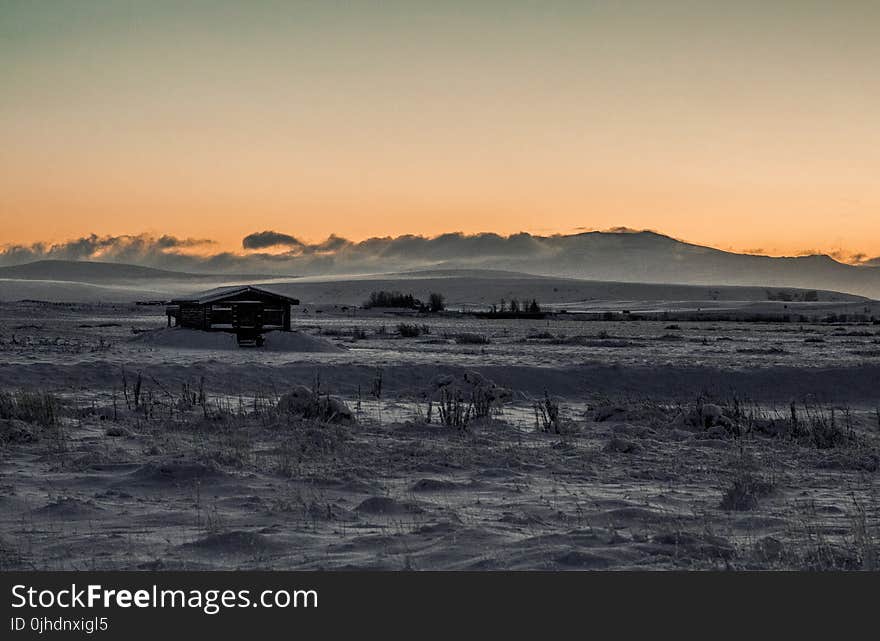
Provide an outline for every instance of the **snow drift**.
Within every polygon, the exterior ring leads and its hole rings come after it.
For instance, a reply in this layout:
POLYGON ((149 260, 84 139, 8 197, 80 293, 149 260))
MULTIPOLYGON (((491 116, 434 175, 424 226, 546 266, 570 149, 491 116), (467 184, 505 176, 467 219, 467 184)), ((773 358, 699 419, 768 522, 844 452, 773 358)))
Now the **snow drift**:
POLYGON ((270 332, 265 335, 265 344, 258 348, 239 348, 235 334, 224 332, 208 332, 183 328, 164 328, 140 334, 131 339, 133 342, 160 348, 223 350, 243 349, 282 352, 342 352, 342 348, 327 340, 299 332, 270 332))

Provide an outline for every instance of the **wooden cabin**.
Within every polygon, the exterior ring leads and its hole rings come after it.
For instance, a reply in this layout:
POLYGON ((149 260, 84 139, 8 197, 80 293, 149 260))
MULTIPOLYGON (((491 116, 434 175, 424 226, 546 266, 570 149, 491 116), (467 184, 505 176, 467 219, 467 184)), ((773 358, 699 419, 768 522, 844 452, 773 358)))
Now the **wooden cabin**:
POLYGON ((224 331, 238 334, 239 342, 254 341, 259 344, 261 335, 265 332, 276 330, 291 331, 291 307, 299 304, 299 300, 261 288, 249 285, 217 288, 192 297, 171 300, 166 309, 168 325, 208 331, 224 331))

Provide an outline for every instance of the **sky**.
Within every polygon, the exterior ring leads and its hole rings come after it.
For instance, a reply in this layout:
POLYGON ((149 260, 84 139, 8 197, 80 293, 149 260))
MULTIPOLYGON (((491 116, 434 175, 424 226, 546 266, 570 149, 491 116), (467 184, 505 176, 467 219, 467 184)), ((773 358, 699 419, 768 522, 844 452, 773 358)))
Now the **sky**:
POLYGON ((880 73, 880 2, 855 0, 695 1, 392 1, 64 1, 0 1, 0 245, 63 241, 92 234, 214 239, 208 251, 244 251, 241 240, 254 232, 273 231, 317 244, 333 233, 356 241, 375 236, 434 235, 452 231, 551 234, 622 226, 655 230, 702 245, 776 255, 826 251, 840 257, 880 255, 880 73))

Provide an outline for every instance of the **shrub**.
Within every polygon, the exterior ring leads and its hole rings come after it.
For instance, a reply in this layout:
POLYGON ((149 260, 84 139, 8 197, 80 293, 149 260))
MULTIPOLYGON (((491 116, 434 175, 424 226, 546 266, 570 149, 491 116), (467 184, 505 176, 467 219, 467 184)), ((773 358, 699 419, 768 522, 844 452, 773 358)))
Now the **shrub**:
POLYGON ((17 392, 0 392, 0 418, 9 419, 18 419, 28 423, 38 424, 45 427, 50 427, 56 425, 59 402, 53 395, 46 393, 19 391, 17 392))
POLYGON ((409 324, 405 323, 401 323, 397 325, 397 330, 400 335, 405 338, 414 338, 424 334, 430 334, 430 328, 425 325, 409 324))
POLYGON ((441 293, 432 292, 429 296, 427 311, 434 313, 442 311, 445 309, 445 298, 441 293))
POLYGON ((545 389, 544 399, 534 403, 534 408, 536 420, 536 426, 539 431, 549 433, 560 434, 559 406, 558 402, 550 398, 545 389))
MULTIPOLYGON (((461 375, 456 376, 446 375, 439 376, 434 383, 436 390, 431 396, 435 399, 442 424, 464 429, 472 419, 488 419, 494 411, 499 411, 506 401, 510 400, 511 396, 510 390, 497 385, 477 372, 466 371, 461 375)), ((429 416, 433 409, 433 401, 429 406, 429 416)))
POLYGON ((276 408, 281 415, 295 416, 310 420, 325 422, 342 423, 352 422, 354 418, 353 414, 343 401, 320 391, 319 383, 316 383, 311 390, 303 385, 295 385, 279 399, 276 408))
POLYGON ((751 510, 757 507, 759 499, 771 495, 774 489, 773 483, 765 479, 756 476, 749 472, 740 470, 734 477, 731 484, 724 492, 719 506, 721 510, 734 511, 744 511, 751 510))
POLYGON ((854 432, 851 412, 848 408, 843 411, 843 425, 840 424, 835 408, 827 409, 820 406, 804 406, 802 413, 798 413, 796 406, 793 402, 790 407, 789 432, 792 437, 806 445, 819 449, 829 449, 856 444, 857 440, 854 432))
POLYGON ((455 427, 459 429, 465 429, 469 423, 471 418, 472 408, 464 399, 462 392, 458 390, 449 389, 444 387, 440 391, 440 398, 438 402, 438 408, 441 424, 451 427, 455 427))
POLYGON ((399 308, 416 309, 422 306, 421 302, 411 294, 404 294, 399 291, 388 291, 383 290, 371 292, 369 299, 363 303, 363 308, 399 308))

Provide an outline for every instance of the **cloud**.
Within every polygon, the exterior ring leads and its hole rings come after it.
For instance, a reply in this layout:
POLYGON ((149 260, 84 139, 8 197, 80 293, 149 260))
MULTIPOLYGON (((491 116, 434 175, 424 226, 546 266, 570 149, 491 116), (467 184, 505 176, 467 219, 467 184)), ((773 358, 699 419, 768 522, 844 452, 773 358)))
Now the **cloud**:
POLYGON ((863 253, 856 253, 848 256, 846 262, 856 266, 873 267, 880 267, 880 256, 873 257, 863 253))
POLYGON ((492 259, 511 261, 552 255, 561 250, 558 236, 545 237, 522 233, 505 236, 493 233, 466 234, 455 232, 432 237, 409 235, 370 238, 356 242, 334 234, 319 242, 307 243, 288 233, 264 229, 243 237, 241 252, 194 252, 192 248, 209 247, 214 242, 207 239, 180 238, 170 235, 153 236, 148 234, 112 236, 90 235, 55 244, 12 245, 0 248, 0 264, 13 264, 46 259, 71 260, 91 260, 137 264, 174 270, 297 275, 308 274, 425 268, 452 262, 475 266, 492 259), (278 247, 284 251, 268 251, 278 247))
POLYGON ((156 246, 164 249, 179 248, 188 248, 214 244, 216 244, 216 241, 209 239, 200 239, 186 238, 182 239, 167 235, 161 235, 156 241, 156 246))
POLYGON ((294 248, 300 248, 306 245, 293 236, 286 234, 273 231, 262 231, 253 233, 246 236, 242 239, 242 247, 247 250, 265 249, 266 248, 282 246, 294 248))
MULTIPOLYGON (((685 254, 693 260, 712 260, 704 248, 687 245, 675 246, 675 260, 670 260, 670 238, 650 233, 639 234, 623 233, 618 229, 609 236, 601 233, 539 236, 523 232, 505 236, 490 232, 471 234, 453 232, 431 237, 412 235, 375 237, 356 242, 334 234, 321 241, 308 243, 289 233, 273 230, 255 232, 243 237, 240 251, 212 251, 213 240, 149 234, 110 236, 89 235, 59 243, 38 243, 0 247, 0 265, 18 264, 42 259, 89 260, 135 264, 171 270, 198 273, 298 276, 389 272, 431 269, 497 269, 604 279, 619 279, 622 273, 616 268, 626 256, 632 278, 666 278, 676 282, 684 278, 676 271, 675 262, 685 254)), ((846 261, 855 265, 880 267, 880 259, 855 254, 846 261)), ((821 252, 807 251, 800 254, 817 254, 821 252)))
POLYGON ((859 254, 853 257, 858 259, 854 261, 854 265, 861 266, 876 267, 880 267, 880 256, 876 257, 868 257, 864 254, 859 254))
POLYGON ((333 234, 321 242, 304 243, 291 234, 275 231, 263 231, 246 236, 241 244, 248 252, 286 246, 287 251, 280 253, 247 253, 248 258, 260 262, 270 261, 275 267, 287 263, 310 274, 321 269, 341 271, 350 269, 399 268, 419 267, 456 260, 476 263, 489 258, 510 258, 540 255, 553 252, 554 237, 542 237, 524 233, 503 236, 493 233, 465 234, 457 231, 432 237, 405 235, 394 237, 374 237, 355 242, 333 234))
POLYGON ((319 253, 336 252, 340 251, 352 245, 351 241, 341 237, 331 234, 325 241, 317 245, 311 246, 312 250, 319 253))
POLYGON ((183 255, 181 251, 215 244, 215 241, 208 239, 180 238, 169 235, 155 236, 145 234, 137 235, 103 236, 92 234, 61 243, 51 244, 38 242, 30 245, 10 245, 0 249, 0 264, 14 264, 38 260, 95 260, 113 262, 143 264, 161 263, 177 254, 183 255))
POLYGON ((649 231, 653 232, 653 230, 645 229, 637 229, 624 226, 616 226, 601 231, 607 233, 630 234, 636 234, 644 232, 649 231))
POLYGON ((827 256, 838 262, 858 266, 866 266, 875 267, 880 266, 880 257, 871 257, 865 253, 855 252, 849 252, 841 249, 831 250, 806 249, 795 252, 795 255, 800 257, 815 256, 827 256))
POLYGON ((638 229, 625 226, 615 226, 607 228, 603 228, 592 226, 578 226, 573 228, 573 231, 580 233, 592 233, 597 232, 604 233, 627 234, 636 234, 648 231, 654 231, 649 229, 638 229))

